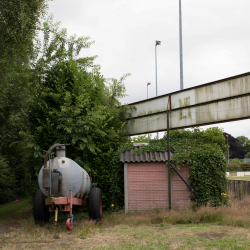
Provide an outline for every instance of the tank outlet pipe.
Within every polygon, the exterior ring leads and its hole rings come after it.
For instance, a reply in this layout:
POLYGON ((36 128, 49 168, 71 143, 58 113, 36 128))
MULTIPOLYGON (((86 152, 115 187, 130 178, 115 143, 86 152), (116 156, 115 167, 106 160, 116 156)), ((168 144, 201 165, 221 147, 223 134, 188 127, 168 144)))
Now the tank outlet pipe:
POLYGON ((49 187, 50 185, 49 193, 50 197, 51 195, 51 168, 50 155, 53 149, 57 147, 63 147, 61 146, 71 145, 69 144, 54 144, 54 145, 50 147, 48 151, 46 153, 44 160, 44 168, 48 168, 47 163, 49 157, 49 187))
POLYGON ((49 156, 49 196, 51 196, 51 187, 52 189, 51 180, 51 167, 50 154, 49 156))
POLYGON ((47 163, 49 155, 52 151, 54 148, 64 146, 71 145, 69 144, 54 144, 54 145, 50 147, 45 156, 44 161, 44 168, 47 168, 47 163))
POLYGON ((53 172, 55 172, 59 173, 59 194, 58 194, 60 197, 61 193, 62 179, 62 172, 60 170, 56 169, 54 169, 53 172))

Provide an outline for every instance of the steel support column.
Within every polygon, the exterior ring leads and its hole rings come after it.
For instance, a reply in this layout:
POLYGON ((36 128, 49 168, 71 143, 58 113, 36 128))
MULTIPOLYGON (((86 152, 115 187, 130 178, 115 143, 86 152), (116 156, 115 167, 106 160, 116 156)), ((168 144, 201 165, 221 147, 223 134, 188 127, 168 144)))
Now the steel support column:
POLYGON ((172 180, 170 160, 170 145, 169 124, 169 118, 170 118, 169 114, 171 107, 171 96, 169 96, 167 112, 167 136, 168 152, 168 192, 169 206, 169 210, 173 209, 172 208, 172 180))

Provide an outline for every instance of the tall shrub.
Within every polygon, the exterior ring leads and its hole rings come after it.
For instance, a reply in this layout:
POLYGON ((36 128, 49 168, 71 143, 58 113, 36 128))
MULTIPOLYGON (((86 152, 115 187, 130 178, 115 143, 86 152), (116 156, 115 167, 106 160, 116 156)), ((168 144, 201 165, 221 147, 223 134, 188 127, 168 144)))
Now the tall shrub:
POLYGON ((124 76, 121 81, 111 81, 111 89, 105 85, 105 80, 97 70, 90 72, 80 67, 76 61, 72 59, 60 62, 54 65, 47 72, 43 82, 39 86, 37 94, 30 106, 29 119, 30 124, 27 144, 33 151, 30 168, 37 174, 43 163, 44 154, 38 150, 42 149, 46 150, 52 145, 56 143, 71 143, 67 148, 67 156, 74 160, 98 180, 98 185, 102 189, 104 206, 109 206, 110 202, 109 194, 111 183, 116 181, 116 174, 110 167, 117 150, 121 144, 127 140, 125 125, 125 121, 123 108, 118 107, 117 95, 121 95, 121 92, 113 94, 112 89, 117 85, 123 85, 124 76))

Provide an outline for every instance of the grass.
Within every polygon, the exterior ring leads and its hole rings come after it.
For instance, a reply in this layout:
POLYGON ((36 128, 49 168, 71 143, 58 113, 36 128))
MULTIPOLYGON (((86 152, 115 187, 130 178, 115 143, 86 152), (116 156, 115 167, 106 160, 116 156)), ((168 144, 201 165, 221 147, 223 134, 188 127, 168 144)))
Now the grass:
POLYGON ((12 201, 14 202, 5 203, 4 205, 0 205, 0 222, 11 217, 12 217, 12 219, 16 218, 20 218, 22 216, 26 216, 28 215, 24 213, 31 209, 31 204, 29 204, 30 200, 29 196, 24 198, 19 198, 21 199, 17 202, 12 201))
MULTIPOLYGON (((250 249, 250 197, 245 197, 240 200, 231 198, 229 206, 219 208, 203 207, 195 211, 188 209, 184 211, 168 211, 161 209, 145 212, 135 212, 126 214, 121 211, 113 213, 104 212, 102 223, 87 220, 88 216, 86 212, 75 213, 76 219, 71 233, 67 231, 65 225, 66 216, 59 215, 58 227, 54 226, 53 219, 51 215, 51 221, 42 227, 33 223, 32 212, 31 206, 27 203, 26 207, 21 207, 20 211, 13 209, 15 216, 10 220, 18 222, 18 226, 11 226, 12 232, 7 234, 0 234, 1 249, 21 249, 25 248, 36 249, 78 249, 143 249, 250 249)), ((5 211, 9 204, 0 205, 0 211, 5 211)), ((10 219, 5 219, 3 223, 7 224, 10 219)), ((18 206, 14 202, 13 206, 18 206)))
POLYGON ((239 177, 235 176, 230 176, 228 177, 227 178, 227 179, 236 180, 243 180, 250 181, 250 176, 239 177))

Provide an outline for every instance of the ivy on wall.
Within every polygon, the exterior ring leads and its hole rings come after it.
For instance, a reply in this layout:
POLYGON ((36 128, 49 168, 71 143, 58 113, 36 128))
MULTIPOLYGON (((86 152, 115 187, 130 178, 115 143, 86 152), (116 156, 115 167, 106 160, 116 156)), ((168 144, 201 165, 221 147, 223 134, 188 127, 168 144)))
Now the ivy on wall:
MULTIPOLYGON (((225 176, 226 168, 226 163, 225 154, 227 151, 227 146, 225 143, 225 139, 223 135, 223 131, 216 127, 203 130, 199 128, 195 128, 191 130, 176 130, 170 131, 170 150, 175 154, 170 158, 173 165, 179 168, 181 165, 186 164, 190 166, 189 181, 191 186, 199 196, 197 200, 192 193, 191 196, 197 206, 205 205, 218 206, 227 203, 226 174, 225 176)), ((150 141, 149 145, 145 145, 135 151, 137 154, 149 151, 167 151, 167 134, 163 139, 150 141)))

